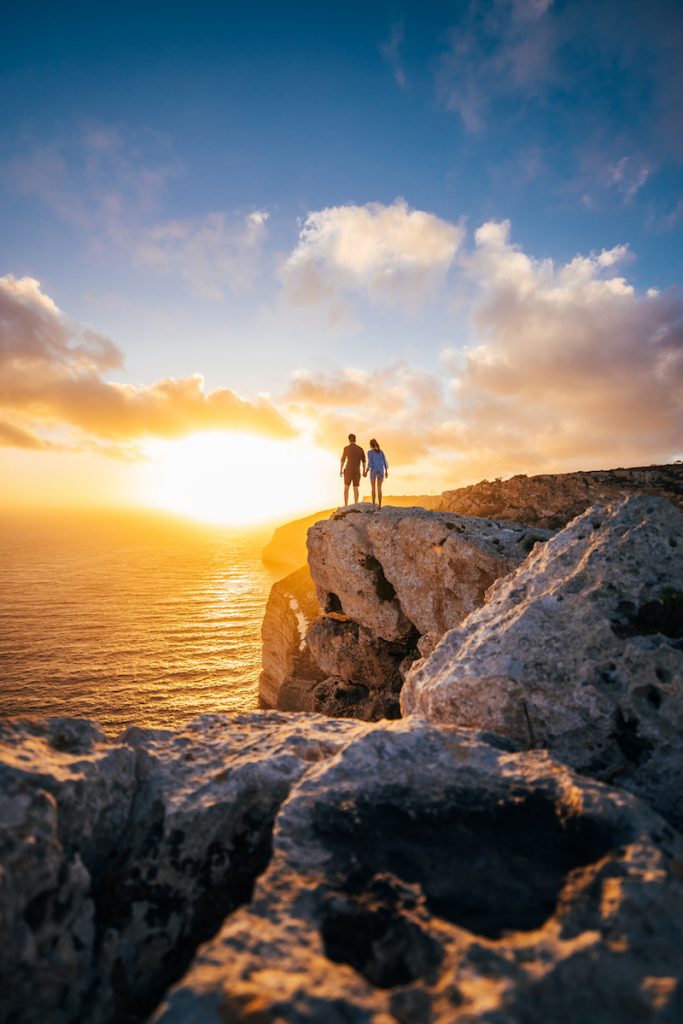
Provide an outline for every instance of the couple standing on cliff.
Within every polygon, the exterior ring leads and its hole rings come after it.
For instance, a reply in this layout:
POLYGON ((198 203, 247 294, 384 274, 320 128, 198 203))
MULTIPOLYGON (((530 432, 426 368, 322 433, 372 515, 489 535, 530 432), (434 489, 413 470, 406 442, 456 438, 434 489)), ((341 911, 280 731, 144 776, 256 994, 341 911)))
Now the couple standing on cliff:
POLYGON ((349 444, 343 449, 340 465, 340 474, 344 479, 344 505, 348 505, 349 487, 353 484, 354 500, 357 504, 359 500, 360 473, 362 464, 364 477, 370 472, 372 496, 372 503, 375 504, 377 493, 377 502, 380 509, 382 505, 382 488, 383 480, 388 478, 388 462, 376 439, 371 439, 366 463, 366 456, 364 451, 356 442, 356 434, 348 434, 349 444))

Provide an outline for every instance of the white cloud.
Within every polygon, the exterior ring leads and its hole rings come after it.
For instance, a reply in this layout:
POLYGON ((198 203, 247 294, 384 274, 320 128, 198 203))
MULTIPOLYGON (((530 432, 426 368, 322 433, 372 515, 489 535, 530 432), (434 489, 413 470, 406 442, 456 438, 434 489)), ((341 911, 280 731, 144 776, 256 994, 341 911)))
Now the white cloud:
POLYGON ((440 374, 402 362, 372 371, 349 368, 326 374, 299 373, 285 398, 287 409, 314 422, 319 442, 334 450, 349 430, 381 438, 396 471, 401 468, 418 480, 421 473, 453 485, 493 476, 644 464, 670 459, 679 449, 683 428, 683 302, 678 294, 651 289, 641 295, 619 270, 632 256, 627 244, 576 257, 561 266, 548 259, 534 259, 511 241, 509 222, 487 222, 476 231, 474 245, 459 255, 458 265, 477 291, 472 306, 472 336, 469 348, 442 351, 440 374))
POLYGON ((211 213, 199 218, 174 219, 148 228, 133 244, 136 259, 141 263, 166 273, 176 274, 183 278, 196 294, 210 298, 220 298, 226 290, 241 291, 251 286, 259 272, 259 263, 265 238, 268 215, 265 211, 254 211, 244 216, 230 216, 224 212, 211 213))
POLYGON ((641 158, 636 158, 629 156, 624 156, 608 169, 607 176, 608 184, 614 187, 623 195, 626 202, 630 202, 641 188, 645 185, 655 169, 650 163, 641 158))
POLYGON ((295 301, 305 304, 338 294, 364 292, 376 299, 417 303, 442 281, 453 261, 464 236, 464 228, 423 211, 409 209, 404 200, 398 199, 388 206, 379 203, 333 207, 309 213, 301 229, 298 243, 283 267, 283 277, 288 295, 295 301))
POLYGON ((397 85, 402 89, 406 89, 408 85, 407 76, 401 58, 401 49, 405 33, 405 27, 403 21, 397 21, 392 24, 389 39, 379 44, 380 54, 392 70, 397 85))

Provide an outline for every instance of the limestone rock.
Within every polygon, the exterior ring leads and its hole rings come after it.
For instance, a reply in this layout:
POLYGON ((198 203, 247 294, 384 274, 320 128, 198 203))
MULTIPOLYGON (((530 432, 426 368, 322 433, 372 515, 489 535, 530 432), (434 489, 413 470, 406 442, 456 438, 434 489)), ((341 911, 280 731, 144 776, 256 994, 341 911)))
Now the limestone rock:
POLYGON ((406 645, 384 641, 376 637, 368 630, 344 616, 335 614, 320 617, 312 623, 306 635, 306 642, 315 661, 327 675, 335 674, 348 681, 353 681, 374 689, 379 685, 400 688, 402 681, 401 666, 408 653, 406 645))
POLYGON ((623 497, 646 494, 668 498, 683 512, 683 464, 531 476, 518 475, 507 480, 484 481, 470 486, 444 492, 437 509, 467 516, 479 516, 506 520, 553 529, 561 528, 594 504, 606 504, 623 497))
POLYGON ((384 723, 351 740, 337 756, 309 773, 294 789, 277 817, 271 865, 257 881, 252 901, 227 919, 215 937, 200 949, 184 978, 174 987, 154 1018, 157 1024, 211 1024, 276 1021, 307 1024, 470 1024, 474 1021, 535 1024, 589 1020, 605 1024, 677 1021, 683 1010, 681 950, 683 946, 683 839, 636 798, 574 774, 541 752, 521 753, 490 736, 414 723, 384 723))
POLYGON ((349 506, 335 513, 329 521, 315 524, 308 532, 308 563, 321 606, 325 612, 341 612, 367 628, 377 636, 389 641, 404 641, 414 630, 414 626, 404 615, 393 585, 386 579, 381 565, 374 555, 368 533, 370 522, 377 515, 387 515, 386 508, 380 514, 370 505, 358 504, 349 506))
POLYGON ((492 586, 486 604, 443 638, 431 656, 410 671, 401 695, 403 714, 419 712, 434 720, 494 730, 527 745, 545 747, 557 757, 586 774, 613 781, 643 796, 679 827, 683 824, 683 514, 663 499, 636 496, 602 509, 594 507, 536 550, 517 572, 492 586))
POLYGON ((377 637, 394 642, 405 642, 412 632, 435 638, 456 624, 483 601, 487 586, 521 562, 536 541, 548 539, 549 533, 512 524, 435 513, 418 508, 383 508, 380 512, 367 505, 355 505, 334 514, 330 520, 314 525, 308 534, 309 566, 324 610, 343 612, 377 637))
POLYGON ((304 566, 273 585, 267 605, 262 627, 262 670, 259 681, 259 696, 266 706, 286 710, 313 710, 312 695, 313 686, 328 674, 320 669, 313 660, 305 640, 308 627, 321 611, 308 568, 304 566))
POLYGON ((182 974, 198 944, 213 934, 227 914, 250 898, 254 880, 269 860, 273 819, 294 782, 367 725, 263 712, 244 716, 204 716, 178 732, 134 729, 112 744, 89 723, 59 719, 46 722, 0 723, 0 979, 3 1020, 24 1024, 108 1024, 145 1019, 169 985, 182 974))

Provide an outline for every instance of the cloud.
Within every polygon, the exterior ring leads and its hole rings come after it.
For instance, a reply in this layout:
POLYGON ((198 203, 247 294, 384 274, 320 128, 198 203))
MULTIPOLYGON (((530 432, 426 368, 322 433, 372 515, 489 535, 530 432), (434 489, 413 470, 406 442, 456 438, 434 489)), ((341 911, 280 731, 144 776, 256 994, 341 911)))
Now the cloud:
POLYGON ((401 58, 401 48, 405 33, 405 26, 403 20, 392 23, 390 34, 387 40, 379 44, 379 52, 392 71, 397 85, 404 90, 408 87, 407 76, 401 58))
POLYGON ((205 393, 200 374, 181 379, 166 378, 149 385, 133 386, 103 379, 103 372, 122 367, 123 355, 110 339, 65 317, 33 278, 0 277, 0 408, 13 426, 4 431, 5 444, 13 438, 22 447, 37 447, 42 437, 34 430, 67 428, 77 434, 81 446, 101 441, 114 442, 114 446, 97 449, 120 458, 125 454, 118 442, 135 442, 147 436, 175 437, 205 429, 245 430, 277 437, 293 437, 294 429, 266 397, 248 401, 226 387, 205 393), (24 425, 16 426, 18 416, 24 425))
POLYGON ((27 449, 32 450, 45 450, 55 448, 49 441, 32 431, 26 429, 19 425, 3 421, 0 421, 0 447, 10 447, 27 449))
POLYGON ((624 267, 634 258, 627 244, 579 256, 559 266, 549 259, 535 259, 512 242, 509 222, 486 222, 476 231, 473 245, 460 252, 457 266, 473 288, 471 342, 465 349, 454 348, 443 353, 441 374, 401 362, 371 371, 349 367, 329 374, 298 373, 283 401, 290 414, 314 422, 318 442, 335 451, 351 429, 366 441, 375 434, 384 446, 394 467, 418 481, 421 475, 455 485, 493 476, 667 462, 679 451, 683 427, 683 301, 676 291, 639 293, 624 275, 624 267))
POLYGON ((363 206, 349 205, 328 208, 309 213, 301 229, 298 243, 284 265, 282 273, 287 294, 294 303, 310 304, 336 296, 362 292, 377 300, 415 304, 426 297, 441 282, 452 263, 464 236, 464 228, 426 212, 409 208, 403 199, 397 199, 392 205, 372 203, 363 206))
POLYGON ((466 131, 471 134, 478 134, 486 128, 495 103, 502 99, 507 102, 516 94, 524 98, 544 90, 557 79, 556 54, 562 40, 557 21, 546 16, 551 8, 551 0, 497 0, 484 4, 473 1, 461 6, 459 22, 449 32, 449 46, 439 60, 437 75, 437 93, 443 105, 459 115, 466 131))
POLYGON ((223 212, 214 212, 197 219, 175 219, 149 227, 133 245, 137 261, 160 271, 175 274, 185 279, 195 294, 213 299, 220 298, 228 288, 239 292, 250 287, 258 273, 268 214, 264 211, 254 211, 242 217, 230 216, 223 212))
POLYGON ((645 160, 628 156, 624 156, 609 169, 608 178, 608 183, 615 188, 623 195, 626 202, 630 202, 646 183, 653 171, 653 167, 645 160))
POLYGON ((194 217, 166 219, 159 216, 168 182, 182 172, 182 167, 163 137, 149 131, 135 135, 101 124, 74 131, 71 135, 35 146, 25 155, 3 164, 0 174, 19 193, 33 197, 58 218, 84 232, 93 251, 113 244, 129 255, 138 268, 146 267, 181 280, 197 295, 218 300, 228 291, 242 291, 250 286, 258 274, 268 215, 263 209, 246 213, 217 211, 194 217))

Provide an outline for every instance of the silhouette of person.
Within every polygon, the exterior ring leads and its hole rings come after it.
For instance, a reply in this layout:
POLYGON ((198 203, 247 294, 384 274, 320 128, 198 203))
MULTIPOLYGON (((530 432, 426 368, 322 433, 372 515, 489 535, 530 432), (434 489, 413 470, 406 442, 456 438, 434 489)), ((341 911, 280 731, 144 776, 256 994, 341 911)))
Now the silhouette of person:
POLYGON ((361 463, 366 476, 366 456, 362 448, 356 444, 356 434, 348 434, 349 443, 343 450, 340 465, 340 474, 344 479, 344 505, 348 504, 349 487, 353 483, 354 502, 358 504, 361 467, 361 463))
POLYGON ((382 490, 383 480, 388 478, 388 461, 384 453, 380 448, 377 440, 373 438, 369 441, 370 446, 367 459, 367 467, 362 475, 366 476, 369 470, 370 475, 372 498, 373 506, 377 495, 378 508, 382 508, 382 490))

